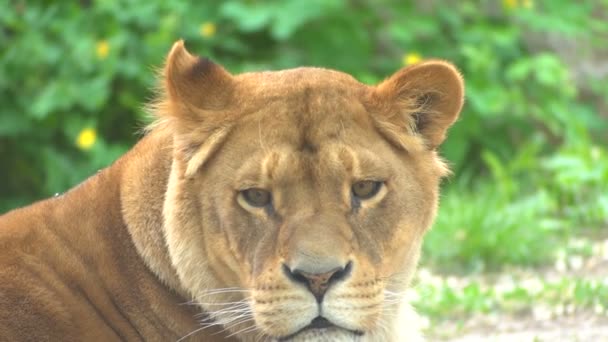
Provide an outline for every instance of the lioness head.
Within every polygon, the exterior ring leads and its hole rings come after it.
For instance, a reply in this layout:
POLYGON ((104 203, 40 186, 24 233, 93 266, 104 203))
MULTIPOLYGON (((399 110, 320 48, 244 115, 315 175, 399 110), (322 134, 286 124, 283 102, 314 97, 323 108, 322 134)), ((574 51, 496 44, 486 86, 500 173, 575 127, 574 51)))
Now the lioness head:
POLYGON ((406 289, 416 265, 423 236, 435 217, 440 179, 448 171, 435 151, 444 140, 446 130, 457 118, 463 103, 463 80, 455 68, 444 61, 431 61, 404 68, 377 86, 367 86, 342 73, 317 67, 233 75, 207 59, 193 57, 179 41, 169 54, 164 71, 164 96, 157 106, 162 128, 172 131, 174 144, 173 163, 164 207, 165 231, 169 253, 182 287, 213 318, 200 324, 218 324, 245 340, 304 340, 322 338, 329 340, 390 340, 398 329, 408 329, 409 321, 396 322, 402 304, 398 296, 406 289))

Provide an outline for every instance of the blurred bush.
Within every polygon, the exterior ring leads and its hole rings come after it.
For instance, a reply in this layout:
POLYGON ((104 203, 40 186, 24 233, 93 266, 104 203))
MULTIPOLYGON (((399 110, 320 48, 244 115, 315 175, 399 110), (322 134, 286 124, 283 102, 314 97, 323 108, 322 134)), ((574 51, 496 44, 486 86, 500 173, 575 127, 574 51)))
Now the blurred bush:
MULTIPOLYGON (((456 175, 449 184, 447 204, 429 240, 429 249, 447 252, 431 254, 436 264, 460 258, 472 264, 482 259, 479 250, 499 248, 503 239, 516 239, 520 231, 524 250, 533 250, 539 234, 526 232, 531 226, 563 220, 588 225, 605 223, 608 215, 608 164, 605 146, 606 113, 598 112, 608 97, 608 82, 598 74, 579 80, 572 74, 578 63, 566 65, 562 55, 537 43, 549 38, 575 43, 580 61, 590 60, 603 47, 608 36, 607 1, 527 0, 437 2, 433 1, 297 0, 273 1, 176 1, 158 2, 138 0, 48 1, 3 0, 0 13, 0 129, 0 212, 65 190, 114 160, 138 139, 137 131, 146 121, 142 105, 153 96, 155 72, 174 41, 184 37, 191 52, 211 57, 234 72, 312 65, 340 69, 367 83, 377 82, 399 68, 427 57, 451 60, 462 70, 467 83, 467 104, 459 123, 453 127, 441 153, 452 163, 456 175), (463 229, 479 235, 502 224, 503 235, 464 241, 458 251, 449 246, 463 229), (503 216, 487 217, 483 214, 496 211, 503 216), (531 197, 539 207, 527 205, 531 197), (587 101, 581 101, 581 88, 587 101)), ((497 257, 496 262, 524 260, 530 252, 524 252, 518 257, 508 258, 497 257)))

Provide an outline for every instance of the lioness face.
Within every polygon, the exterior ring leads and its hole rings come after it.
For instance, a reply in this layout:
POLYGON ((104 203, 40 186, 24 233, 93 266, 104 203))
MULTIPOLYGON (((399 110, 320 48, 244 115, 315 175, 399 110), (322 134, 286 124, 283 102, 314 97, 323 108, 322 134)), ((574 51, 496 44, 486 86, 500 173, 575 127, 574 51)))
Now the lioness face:
POLYGON ((434 62, 404 70, 376 87, 367 86, 342 73, 322 69, 304 68, 277 72, 230 75, 218 65, 191 57, 178 42, 169 57, 166 70, 167 98, 163 108, 168 112, 169 124, 176 127, 174 163, 166 201, 166 234, 173 263, 183 286, 216 321, 243 339, 316 340, 345 340, 388 337, 401 303, 397 298, 406 289, 417 262, 422 236, 431 224, 436 212, 439 180, 447 171, 435 152, 448 126, 454 122, 462 104, 462 81, 454 68, 442 62, 434 62))

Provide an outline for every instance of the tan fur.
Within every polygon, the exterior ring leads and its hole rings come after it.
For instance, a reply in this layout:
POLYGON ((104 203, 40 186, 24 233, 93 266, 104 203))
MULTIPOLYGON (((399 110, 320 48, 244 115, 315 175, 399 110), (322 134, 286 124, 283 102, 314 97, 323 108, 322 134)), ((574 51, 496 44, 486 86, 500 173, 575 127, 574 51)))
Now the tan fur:
POLYGON ((0 340, 134 340, 167 341, 187 336, 187 340, 274 340, 294 334, 320 314, 340 328, 312 329, 297 334, 290 341, 418 341, 416 314, 402 298, 416 267, 422 239, 435 217, 440 179, 448 170, 434 150, 443 142, 447 128, 456 120, 463 102, 463 80, 451 64, 432 60, 401 70, 377 86, 367 86, 340 72, 315 68, 232 75, 215 63, 192 56, 179 41, 169 54, 163 76, 163 90, 154 106, 157 119, 145 138, 117 162, 65 194, 0 216, 0 340), (330 285, 320 305, 308 288, 287 276, 286 267, 320 274, 338 265, 350 267, 344 278, 330 285), (377 195, 353 208, 350 189, 354 181, 376 180, 385 182, 377 195), (249 205, 238 191, 258 187, 272 192, 272 207, 259 208, 249 205))

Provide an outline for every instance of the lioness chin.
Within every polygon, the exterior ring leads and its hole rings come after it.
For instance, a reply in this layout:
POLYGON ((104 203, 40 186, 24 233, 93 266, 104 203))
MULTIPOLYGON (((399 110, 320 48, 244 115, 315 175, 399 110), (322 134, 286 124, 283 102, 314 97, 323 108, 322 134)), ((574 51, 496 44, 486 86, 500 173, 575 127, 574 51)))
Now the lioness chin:
POLYGON ((340 72, 318 68, 308 68, 232 75, 218 65, 188 53, 181 41, 174 44, 165 64, 160 97, 151 107, 157 119, 140 142, 115 163, 64 194, 0 216, 0 341, 114 341, 238 340, 249 341, 418 341, 416 316, 403 297, 417 264, 423 234, 429 229, 437 211, 439 181, 448 171, 436 152, 449 126, 456 121, 463 103, 463 80, 455 68, 444 61, 428 61, 404 68, 376 86, 367 86, 340 72))

